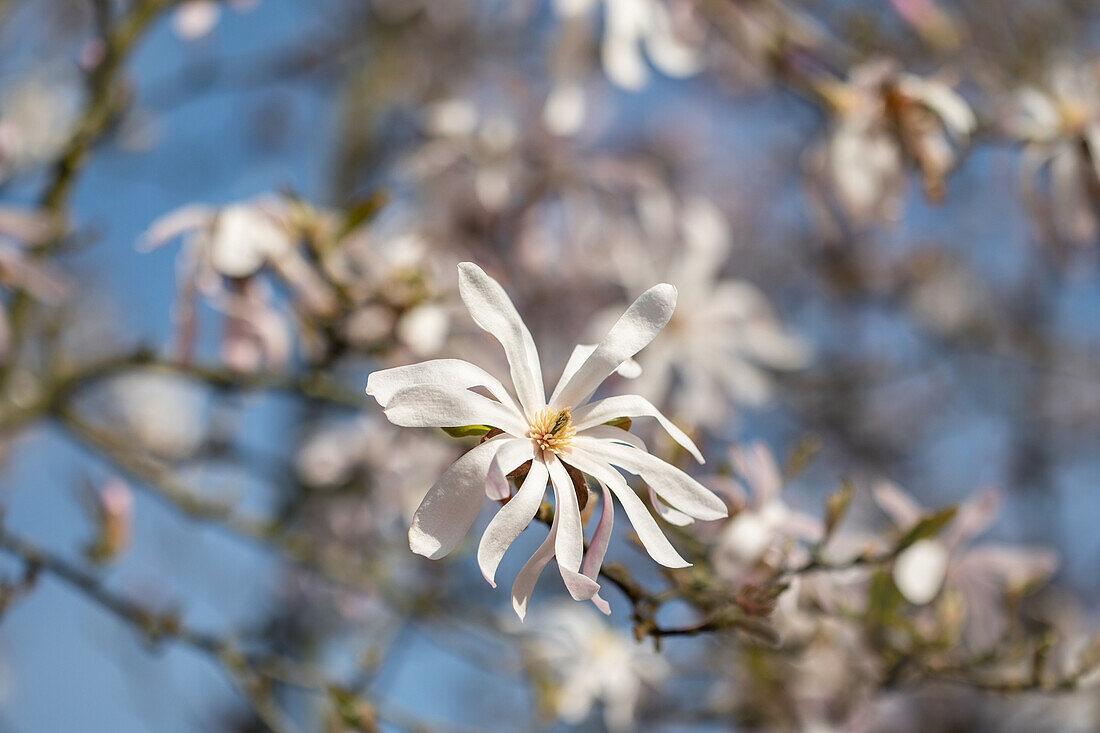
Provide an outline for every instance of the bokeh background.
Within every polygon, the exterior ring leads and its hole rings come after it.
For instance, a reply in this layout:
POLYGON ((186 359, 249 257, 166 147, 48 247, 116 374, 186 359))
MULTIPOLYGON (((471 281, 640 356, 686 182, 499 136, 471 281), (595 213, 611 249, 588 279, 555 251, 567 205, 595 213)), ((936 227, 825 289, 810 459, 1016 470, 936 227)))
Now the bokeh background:
MULTIPOLYGON (((7 552, 0 632, 0 730, 13 731, 371 730, 508 730, 562 727, 679 730, 1098 730, 1096 683, 1051 691, 1095 635, 1100 559, 1100 294, 1096 228, 1100 110, 1096 8, 1091 2, 665 0, 229 1, 0 0, 0 193, 5 211, 42 212, 34 225, 5 224, 4 284, 9 323, 3 381, 3 525, 128 600, 257 653, 294 659, 363 699, 242 672, 170 637, 154 639, 48 568, 19 590, 27 559, 7 552), (411 510, 450 461, 472 442, 389 426, 362 388, 372 369, 455 355, 502 371, 500 350, 472 326, 457 297, 456 262, 477 261, 511 293, 554 375, 576 342, 592 342, 638 293, 660 280, 680 284, 682 307, 637 380, 610 386, 647 396, 700 441, 709 464, 694 472, 712 487, 737 476, 733 447, 764 443, 788 475, 782 501, 821 521, 824 500, 847 480, 856 491, 837 541, 876 549, 897 539, 874 489, 892 480, 931 512, 995 487, 999 503, 980 539, 1013 551, 957 579, 960 588, 989 587, 1012 630, 987 651, 954 616, 978 613, 945 591, 930 603, 844 610, 807 594, 792 602, 829 631, 782 630, 779 649, 731 629, 679 638, 631 640, 637 608, 612 588, 610 618, 570 600, 548 570, 524 626, 512 617, 506 589, 484 584, 470 550, 437 564, 411 554, 403 536, 411 510), (345 278, 338 308, 318 303, 316 283, 273 259, 242 274, 215 262, 200 280, 193 338, 187 332, 188 251, 267 251, 269 231, 249 220, 228 234, 213 214, 184 236, 150 248, 150 226, 192 204, 261 210, 325 277, 345 278), (563 628, 580 649, 607 634, 606 678, 640 678, 641 694, 563 691, 591 660, 546 651, 563 628), (61 379, 121 355, 121 361, 54 403, 61 379), (48 197, 75 142, 84 150, 61 202, 48 197), (871 668, 846 690, 834 678, 846 666, 871 668), (114 528, 124 539, 89 553, 114 528), (632 699, 625 721, 612 700, 632 699)), ((721 551, 749 553, 736 531, 716 526, 674 538, 730 597, 751 583, 746 565, 783 569, 809 542, 767 523, 769 551, 722 571, 721 551)), ((609 554, 646 586, 675 589, 657 617, 669 628, 697 623, 715 608, 637 551, 622 520, 609 554)), ((870 570, 821 592, 878 603, 870 570)), ((545 533, 530 527, 500 567, 508 583, 545 533)), ((638 421, 657 453, 683 459, 638 421)))

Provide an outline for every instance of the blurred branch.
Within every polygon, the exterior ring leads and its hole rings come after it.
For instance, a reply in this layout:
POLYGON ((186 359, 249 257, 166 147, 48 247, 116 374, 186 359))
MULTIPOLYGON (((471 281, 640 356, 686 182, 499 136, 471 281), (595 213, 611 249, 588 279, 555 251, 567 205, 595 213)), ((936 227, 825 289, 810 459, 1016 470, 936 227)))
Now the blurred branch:
POLYGON ((158 612, 106 588, 98 576, 50 552, 0 526, 0 550, 20 560, 32 572, 45 572, 60 580, 132 628, 152 644, 171 642, 187 647, 209 658, 231 679, 263 722, 276 733, 296 730, 285 714, 277 706, 269 688, 272 683, 284 684, 321 695, 330 701, 353 705, 364 716, 363 723, 376 716, 407 730, 429 730, 408 713, 387 704, 376 704, 326 677, 321 670, 281 656, 248 653, 234 640, 196 629, 185 623, 177 612, 158 612))

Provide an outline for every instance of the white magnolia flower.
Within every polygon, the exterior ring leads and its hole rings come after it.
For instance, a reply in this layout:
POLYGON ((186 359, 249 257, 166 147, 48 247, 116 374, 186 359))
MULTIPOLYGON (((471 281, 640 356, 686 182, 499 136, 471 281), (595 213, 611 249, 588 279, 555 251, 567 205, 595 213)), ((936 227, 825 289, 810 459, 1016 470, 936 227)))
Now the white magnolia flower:
POLYGON ((227 318, 222 347, 225 363, 241 371, 252 371, 262 366, 277 367, 286 363, 292 352, 292 328, 286 316, 276 307, 274 293, 269 284, 257 278, 266 270, 273 271, 292 288, 297 302, 312 313, 329 314, 335 307, 337 296, 297 246, 302 237, 301 224, 295 217, 301 207, 283 197, 267 196, 218 208, 198 204, 185 206, 156 220, 144 234, 138 248, 148 251, 179 237, 184 243, 177 262, 178 281, 176 351, 178 358, 188 358, 195 331, 196 296, 201 295, 227 318))
POLYGON ((564 722, 574 724, 584 721, 597 703, 603 703, 604 723, 610 731, 634 730, 637 710, 644 701, 644 695, 669 675, 669 665, 660 655, 636 643, 629 635, 576 606, 555 604, 535 618, 537 632, 530 645, 530 651, 535 660, 548 665, 555 679, 552 703, 557 717, 564 722))
POLYGON ((742 508, 723 528, 712 553, 712 563, 717 575, 735 583, 751 582, 762 565, 769 570, 781 567, 799 540, 816 541, 823 535, 823 524, 819 519, 792 509, 781 499, 782 477, 774 457, 764 444, 756 443, 743 449, 738 447, 731 450, 731 462, 737 473, 752 489, 752 499, 750 503, 740 484, 734 483, 725 489, 742 508))
MULTIPOLYGON (((629 90, 639 90, 648 82, 649 72, 645 57, 660 71, 670 77, 681 78, 692 76, 702 68, 702 53, 698 44, 685 39, 681 32, 684 26, 694 24, 684 17, 691 8, 685 4, 669 4, 660 0, 604 0, 606 11, 603 36, 601 42, 601 60, 604 71, 610 81, 620 87, 629 90)), ((560 0, 555 5, 560 16, 573 17, 587 13, 595 3, 590 0, 560 0)), ((692 28, 696 36, 700 29, 692 28)))
MULTIPOLYGON (((1019 548, 992 542, 971 547, 971 540, 985 531, 993 523, 1000 501, 1000 492, 988 488, 962 504, 948 528, 938 536, 919 540, 902 552, 894 561, 893 576, 896 586, 906 600, 918 606, 930 603, 946 588, 958 593, 964 605, 969 640, 977 647, 983 647, 996 640, 1005 623, 1004 597, 1008 593, 1023 591, 1049 578, 1057 567, 1057 557, 1052 551, 1034 548, 1019 548)), ((908 495, 891 482, 880 482, 873 490, 874 499, 901 532, 905 532, 915 526, 926 512, 908 495)))
POLYGON ((912 161, 922 176, 926 197, 935 202, 943 199, 946 175, 953 169, 978 122, 967 102, 949 85, 940 80, 902 73, 889 60, 875 60, 852 68, 847 81, 823 84, 820 90, 832 109, 831 127, 826 137, 811 149, 807 157, 810 179, 811 202, 826 228, 835 229, 831 208, 839 208, 849 223, 859 228, 900 219, 906 184, 906 161, 912 161))
POLYGON ((1100 63, 1058 66, 1051 70, 1046 88, 1026 87, 1016 95, 1016 108, 1007 123, 1009 131, 1025 143, 1021 164, 1021 189, 1026 200, 1047 209, 1050 222, 1060 238, 1073 244, 1086 245, 1095 242, 1100 226, 1097 215, 1096 187, 1100 182, 1100 89, 1100 63), (1038 190, 1044 177, 1048 179, 1046 195, 1038 190))
POLYGON ((409 536, 411 550, 434 560, 449 554, 461 542, 480 510, 485 496, 506 502, 486 528, 478 548, 478 562, 487 581, 495 586, 495 571, 506 550, 536 515, 549 481, 553 485, 556 509, 548 537, 519 573, 512 587, 513 608, 522 619, 541 570, 554 556, 568 591, 577 600, 591 599, 607 613, 607 603, 598 597, 597 577, 610 536, 613 519, 612 494, 617 496, 645 548, 656 561, 668 567, 688 567, 616 467, 641 476, 660 499, 654 506, 658 513, 684 521, 725 517, 726 504, 687 474, 649 454, 638 438, 607 422, 622 418, 653 417, 701 463, 703 458, 691 440, 646 400, 637 396, 619 396, 588 402, 603 380, 652 340, 672 316, 677 290, 663 283, 641 294, 598 346, 576 346, 550 399, 546 398, 538 352, 529 331, 502 287, 471 262, 459 265, 460 295, 476 324, 503 344, 515 392, 480 368, 462 360, 443 359, 371 373, 366 392, 376 398, 393 424, 408 427, 490 426, 500 431, 458 459, 429 491, 414 517, 409 536), (578 498, 567 465, 597 480, 603 491, 602 514, 586 555, 578 498), (511 496, 506 476, 527 463, 531 465, 519 491, 511 496))
POLYGON ((667 328, 639 360, 642 370, 634 388, 677 416, 689 416, 697 426, 718 427, 729 420, 729 403, 758 406, 767 402, 772 392, 771 372, 801 369, 809 362, 810 352, 804 341, 786 331, 762 290, 744 280, 721 277, 731 249, 731 231, 724 214, 708 199, 690 199, 679 206, 668 197, 654 191, 640 199, 644 230, 656 244, 663 262, 648 262, 647 253, 629 245, 619 254, 621 278, 628 287, 659 278, 673 284, 680 294, 678 309, 667 328))

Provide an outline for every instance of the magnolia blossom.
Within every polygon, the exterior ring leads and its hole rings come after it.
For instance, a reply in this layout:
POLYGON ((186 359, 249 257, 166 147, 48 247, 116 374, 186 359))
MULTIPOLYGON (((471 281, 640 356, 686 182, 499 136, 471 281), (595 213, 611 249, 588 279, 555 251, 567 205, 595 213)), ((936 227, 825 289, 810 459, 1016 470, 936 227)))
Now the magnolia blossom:
MULTIPOLYGON (((195 41, 208 35, 216 26, 219 20, 221 3, 217 0, 185 0, 177 9, 173 18, 173 29, 179 38, 186 41, 195 41)), ((227 4, 240 12, 252 9, 260 0, 227 0, 227 4)))
MULTIPOLYGON (((894 560, 893 573, 895 585, 908 602, 918 606, 930 603, 946 588, 958 593, 963 601, 970 640, 980 648, 996 640, 1004 624, 1004 597, 1006 593, 1023 591, 1050 577, 1058 565, 1054 552, 1037 549, 1023 549, 991 542, 971 548, 968 543, 991 526, 1000 502, 1000 494, 991 488, 962 504, 949 527, 939 536, 919 540, 906 549, 894 560)), ((894 484, 882 481, 873 490, 875 500, 902 533, 911 529, 926 513, 915 501, 894 484)))
POLYGON ((730 454, 731 462, 737 473, 752 489, 751 502, 739 482, 729 480, 723 483, 723 491, 732 498, 735 505, 742 507, 723 527, 716 541, 711 560, 717 575, 736 583, 751 582, 760 569, 772 570, 781 566, 800 540, 815 541, 822 537, 823 524, 815 517, 792 510, 780 497, 782 478, 774 457, 764 444, 756 443, 743 449, 735 447, 730 454))
POLYGON ((538 614, 534 620, 537 631, 527 648, 534 661, 548 666, 553 677, 552 706, 557 717, 564 722, 574 724, 584 721, 595 704, 602 702, 605 725, 612 731, 634 730, 637 710, 643 703, 646 692, 660 684, 670 673, 669 665, 660 655, 636 643, 629 635, 608 625, 592 614, 572 605, 556 604, 538 614))
POLYGON ((0 183, 14 176, 57 157, 68 140, 81 108, 81 83, 76 79, 57 74, 41 74, 21 79, 0 93, 0 183))
POLYGON ((479 425, 494 428, 484 441, 457 460, 428 492, 415 514, 409 536, 411 550, 434 560, 456 549, 477 516, 485 496, 506 502, 488 525, 478 546, 478 561, 484 577, 494 587, 497 566, 511 543, 531 521, 541 505, 548 480, 553 487, 556 507, 548 537, 518 574, 512 588, 513 609, 523 618, 538 577, 551 558, 556 558, 565 585, 575 600, 591 599, 606 613, 596 580, 610 537, 613 519, 612 493, 618 498, 645 548, 657 562, 672 568, 688 566, 616 468, 639 475, 654 491, 654 510, 680 524, 723 517, 728 511, 720 499, 682 471, 650 455, 637 437, 609 423, 622 418, 655 417, 674 439, 702 463, 702 456, 690 439, 646 400, 637 396, 619 396, 588 402, 603 381, 655 337, 672 316, 677 290, 663 283, 643 293, 596 346, 577 346, 549 400, 545 395, 542 371, 534 341, 504 289, 472 262, 459 265, 460 294, 475 323, 503 344, 515 392, 480 368, 462 360, 443 359, 371 373, 366 392, 375 397, 392 423, 407 427, 457 427, 479 425), (586 554, 578 495, 586 496, 570 476, 570 468, 592 477, 602 488, 602 513, 586 554), (527 464, 527 473, 517 493, 512 496, 506 476, 527 464))
POLYGON ((288 361, 292 348, 291 324, 276 306, 271 285, 258 277, 269 268, 289 284, 305 310, 323 314, 332 311, 336 299, 331 289, 296 247, 301 234, 292 202, 276 197, 264 197, 251 202, 233 204, 220 209, 202 205, 188 205, 155 221, 144 235, 140 247, 148 251, 180 236, 185 244, 177 261, 179 295, 177 305, 177 356, 187 358, 194 335, 197 303, 196 296, 201 295, 227 317, 222 346, 225 362, 242 371, 251 371, 262 365, 277 366, 288 361))
POLYGON ((433 138, 405 162, 413 177, 423 180, 432 180, 445 173, 454 176, 470 176, 471 191, 479 205, 487 212, 498 212, 506 208, 516 195, 517 187, 524 175, 524 162, 521 156, 521 129, 514 113, 503 106, 488 108, 472 98, 454 97, 434 102, 425 109, 422 120, 423 129, 433 138))
POLYGON ((654 193, 642 199, 643 228, 659 246, 664 262, 650 262, 633 247, 619 253, 621 278, 630 288, 661 275, 675 286, 680 294, 678 309, 667 328, 639 360, 642 370, 635 387, 638 393, 652 397, 663 407, 675 409, 675 413, 703 426, 718 427, 729 418, 728 402, 760 406, 770 398, 772 383, 769 371, 799 369, 809 362, 809 350, 801 340, 785 331, 765 295, 750 282, 721 277, 732 245, 729 224, 719 209, 706 199, 690 199, 678 210, 670 198, 654 193))
MULTIPOLYGON (((681 78, 695 75, 702 67, 701 49, 698 40, 701 30, 690 16, 691 8, 688 3, 657 0, 602 0, 606 10, 600 51, 603 69, 610 81, 623 89, 638 90, 645 86, 649 77, 646 57, 660 71, 670 77, 681 78)), ((559 15, 569 18, 587 14, 598 3, 594 0, 558 0, 555 5, 559 15)))
POLYGON ((1026 87, 1017 94, 1016 108, 1008 122, 1008 129, 1025 143, 1021 164, 1021 182, 1024 198, 1036 205, 1043 203, 1044 198, 1037 189, 1037 182, 1048 172, 1048 191, 1045 198, 1051 224, 1059 237, 1068 242, 1083 245, 1095 242, 1100 228, 1097 212, 1096 190, 1100 182, 1100 63, 1064 65, 1053 68, 1046 88, 1026 87))
POLYGON ((957 162, 959 149, 966 145, 978 122, 964 99, 943 81, 898 72, 891 62, 879 60, 853 68, 847 82, 822 83, 820 90, 833 111, 832 126, 826 138, 809 152, 807 162, 810 174, 811 201, 827 226, 832 229, 830 210, 836 205, 853 225, 860 227, 900 219, 905 185, 905 163, 910 160, 921 173, 927 198, 936 202, 943 198, 946 176, 957 162))

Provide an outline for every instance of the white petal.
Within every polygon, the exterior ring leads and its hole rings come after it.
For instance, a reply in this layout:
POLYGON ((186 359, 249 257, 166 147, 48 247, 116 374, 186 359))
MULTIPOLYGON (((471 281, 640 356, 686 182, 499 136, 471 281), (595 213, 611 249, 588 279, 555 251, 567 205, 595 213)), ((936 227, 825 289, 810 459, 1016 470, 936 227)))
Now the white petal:
POLYGON ((628 308, 593 352, 569 378, 560 382, 550 401, 551 407, 557 411, 566 407, 572 408, 587 401, 603 381, 624 362, 650 343, 671 318, 676 302, 676 289, 670 284, 660 284, 646 291, 628 308))
POLYGON ((410 549, 416 553, 435 560, 447 555, 459 544, 476 518, 484 499, 486 477, 491 461, 506 440, 498 437, 476 446, 458 459, 431 488, 416 511, 409 532, 410 549))
POLYGON ((577 433, 589 438, 604 440, 608 440, 625 444, 636 448, 641 451, 647 451, 645 444, 639 437, 619 427, 607 425, 598 425, 598 426, 586 429, 581 433, 577 433))
POLYGON ((898 528, 904 531, 915 525, 920 519, 923 514, 923 510, 913 499, 894 483, 887 481, 880 481, 871 489, 874 500, 898 528))
POLYGON ((394 424, 404 427, 460 427, 468 425, 487 425, 498 428, 517 437, 526 433, 527 426, 520 416, 511 409, 498 402, 468 390, 458 389, 448 386, 428 384, 404 388, 392 396, 385 410, 386 417, 394 424))
POLYGON ((981 534, 989 528, 996 518, 1001 502, 1001 494, 997 489, 987 488, 969 499, 960 506, 949 528, 943 535, 946 546, 954 548, 981 534))
POLYGON ((138 246, 139 250, 146 251, 156 248, 175 238, 188 232, 197 230, 210 225, 216 214, 216 210, 208 205, 193 204, 178 209, 157 219, 142 236, 138 246))
POLYGON ((648 492, 651 505, 660 517, 665 521, 675 526, 687 526, 693 524, 695 520, 691 517, 669 506, 659 499, 652 487, 647 485, 648 492))
POLYGON ((532 459, 535 454, 533 442, 526 438, 518 438, 505 442, 491 463, 486 485, 486 494, 489 499, 497 501, 507 499, 511 493, 506 476, 525 462, 532 459))
POLYGON ((558 529, 554 549, 560 572, 567 589, 575 600, 588 600, 600 589, 596 582, 580 573, 584 542, 579 507, 572 480, 561 461, 555 457, 549 461, 547 466, 555 495, 555 513, 558 523, 558 529))
POLYGON ((579 435, 574 438, 574 452, 579 449, 594 457, 635 474, 651 485, 660 497, 673 507, 697 519, 708 520, 723 518, 729 514, 726 505, 722 500, 684 472, 643 451, 610 441, 591 438, 586 435, 579 435))
POLYGON ((460 281, 460 294, 475 323, 480 327, 494 336, 503 346, 509 363, 511 374, 519 399, 528 419, 533 419, 535 415, 545 404, 545 396, 538 354, 532 337, 503 288, 475 264, 466 262, 459 265, 460 281))
POLYGON ((945 580, 949 556, 947 549, 940 541, 933 539, 925 539, 918 541, 901 553, 895 560, 893 574, 895 584, 906 600, 915 605, 922 605, 928 603, 937 595, 945 580))
POLYGON ((753 489, 754 504, 758 507, 766 506, 779 497, 782 485, 782 477, 773 455, 763 443, 755 442, 746 447, 735 447, 730 452, 731 461, 735 470, 753 489))
POLYGON ((446 385, 459 389, 468 389, 474 387, 484 387, 502 403, 512 408, 518 413, 519 409, 511 395, 501 382, 476 365, 457 359, 438 359, 415 364, 372 372, 368 377, 366 393, 374 397, 382 407, 386 407, 394 394, 404 388, 417 385, 432 384, 446 385))
MULTIPOLYGON (((614 519, 614 505, 610 491, 605 483, 599 481, 602 491, 602 497, 601 516, 590 543, 582 564, 581 571, 584 575, 596 581, 610 540, 614 519)), ((598 593, 590 599, 604 615, 610 614, 610 606, 598 593)))
POLYGON ((495 572, 507 549, 523 530, 530 524, 542 501, 545 491, 549 474, 545 465, 540 457, 533 461, 531 469, 517 494, 507 503, 500 510, 490 522, 482 536, 477 553, 478 563, 484 577, 495 588, 495 572))
POLYGON ((679 554, 665 536, 643 503, 632 490, 618 471, 601 461, 599 457, 575 450, 571 458, 575 467, 609 486, 621 503, 631 524, 646 550, 654 560, 667 567, 676 568, 691 566, 679 554))
POLYGON ((513 608, 521 622, 525 617, 530 599, 540 574, 554 554, 559 521, 559 514, 555 513, 549 533, 543 542, 516 576, 511 591, 513 608))
POLYGON ((607 422, 620 417, 634 418, 641 417, 654 417, 671 437, 700 463, 704 463, 703 456, 690 438, 660 412, 657 408, 644 398, 636 395, 621 395, 608 398, 584 405, 573 413, 573 422, 578 432, 607 422))
MULTIPOLYGON (((578 344, 574 349, 563 371, 560 382, 566 382, 596 349, 598 345, 592 344, 578 344)), ((641 366, 633 359, 627 359, 616 369, 616 373, 625 378, 634 379, 640 376, 642 371, 641 366)))

